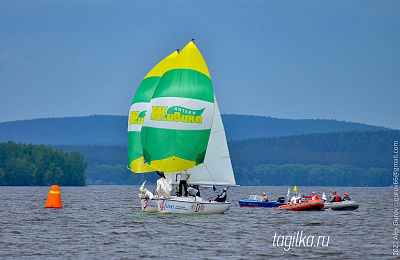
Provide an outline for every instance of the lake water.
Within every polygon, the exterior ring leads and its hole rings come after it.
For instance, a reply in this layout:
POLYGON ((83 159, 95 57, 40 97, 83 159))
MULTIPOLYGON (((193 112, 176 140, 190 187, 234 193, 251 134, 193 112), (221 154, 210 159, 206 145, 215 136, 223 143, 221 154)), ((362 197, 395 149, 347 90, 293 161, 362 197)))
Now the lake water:
MULTIPOLYGON (((288 212, 270 208, 239 208, 238 199, 246 198, 251 194, 260 194, 266 192, 271 200, 286 195, 288 187, 233 187, 228 189, 228 200, 234 204, 227 213, 219 215, 166 215, 155 213, 141 213, 138 195, 138 186, 90 186, 86 187, 61 187, 63 209, 48 209, 44 208, 50 187, 0 187, 0 259, 186 259, 269 259, 273 258, 318 259, 323 257, 329 259, 392 259, 393 207, 393 188, 336 188, 341 195, 348 191, 352 199, 360 202, 360 209, 348 212, 330 211, 306 212, 288 212), (298 246, 284 247, 283 237, 274 244, 274 236, 291 236, 295 235, 303 230, 302 236, 308 238, 310 247, 298 240, 298 246), (325 236, 324 245, 316 245, 318 236, 325 236), (314 236, 313 247, 311 237, 314 236)), ((321 198, 322 192, 330 193, 330 187, 299 187, 299 192, 309 194, 314 190, 321 198)), ((212 188, 202 192, 204 198, 212 195, 212 188)), ((291 244, 288 237, 285 237, 287 245, 291 244)))

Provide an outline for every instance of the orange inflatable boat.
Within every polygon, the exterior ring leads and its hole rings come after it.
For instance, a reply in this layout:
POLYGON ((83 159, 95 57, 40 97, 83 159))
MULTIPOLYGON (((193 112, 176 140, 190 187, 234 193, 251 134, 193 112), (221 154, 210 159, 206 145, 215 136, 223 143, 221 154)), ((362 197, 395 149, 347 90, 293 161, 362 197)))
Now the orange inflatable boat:
POLYGON ((324 206, 324 204, 322 200, 309 200, 309 201, 297 203, 295 203, 279 206, 278 209, 282 209, 290 211, 299 211, 318 210, 322 210, 324 206))

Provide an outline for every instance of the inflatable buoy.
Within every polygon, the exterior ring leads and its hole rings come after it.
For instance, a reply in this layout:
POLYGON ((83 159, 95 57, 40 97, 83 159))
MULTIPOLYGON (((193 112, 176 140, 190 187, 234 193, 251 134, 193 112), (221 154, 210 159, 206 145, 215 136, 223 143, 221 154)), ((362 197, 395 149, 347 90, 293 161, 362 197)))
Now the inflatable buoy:
POLYGON ((46 208, 62 208, 61 198, 60 194, 60 190, 59 186, 56 185, 52 185, 45 205, 46 208))

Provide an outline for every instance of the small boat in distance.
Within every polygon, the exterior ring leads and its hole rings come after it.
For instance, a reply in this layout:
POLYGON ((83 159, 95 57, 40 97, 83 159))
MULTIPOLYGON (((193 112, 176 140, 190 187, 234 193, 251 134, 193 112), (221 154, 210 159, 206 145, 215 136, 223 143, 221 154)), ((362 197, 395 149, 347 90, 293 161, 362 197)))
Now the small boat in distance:
POLYGON ((337 210, 349 211, 350 210, 355 210, 359 208, 359 203, 358 203, 355 201, 342 201, 338 202, 326 202, 324 205, 324 209, 337 210))
POLYGON ((261 200, 261 196, 255 195, 250 195, 248 199, 245 199, 239 200, 239 206, 242 207, 261 207, 272 208, 276 208, 282 205, 286 205, 284 203, 285 199, 283 197, 279 197, 277 201, 263 201, 261 200))
POLYGON ((285 205, 279 206, 278 209, 292 211, 306 211, 317 210, 321 210, 324 208, 324 204, 322 200, 309 200, 305 202, 296 203, 292 203, 285 205))

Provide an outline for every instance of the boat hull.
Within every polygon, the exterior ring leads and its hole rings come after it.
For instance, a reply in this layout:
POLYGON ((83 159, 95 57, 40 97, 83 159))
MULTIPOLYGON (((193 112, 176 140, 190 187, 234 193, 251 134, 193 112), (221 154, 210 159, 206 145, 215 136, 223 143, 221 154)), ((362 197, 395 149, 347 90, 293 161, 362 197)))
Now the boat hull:
POLYGON ((359 204, 355 201, 342 201, 340 202, 325 203, 324 205, 324 209, 339 210, 356 210, 359 206, 359 204))
POLYGON ((158 212, 161 213, 185 214, 220 214, 225 212, 231 207, 231 203, 227 202, 203 201, 194 201, 196 200, 190 201, 190 200, 175 198, 177 199, 158 199, 158 212))
POLYGON ((279 209, 291 211, 306 211, 317 210, 321 210, 324 208, 324 204, 322 200, 310 200, 306 202, 304 202, 291 204, 280 206, 277 208, 279 209))
POLYGON ((141 204, 141 208, 143 212, 157 212, 158 210, 157 200, 155 199, 140 198, 141 204))
POLYGON ((239 206, 242 207, 257 207, 272 208, 276 208, 280 206, 285 205, 284 203, 276 202, 268 202, 256 200, 251 199, 248 199, 244 200, 239 200, 239 206))

